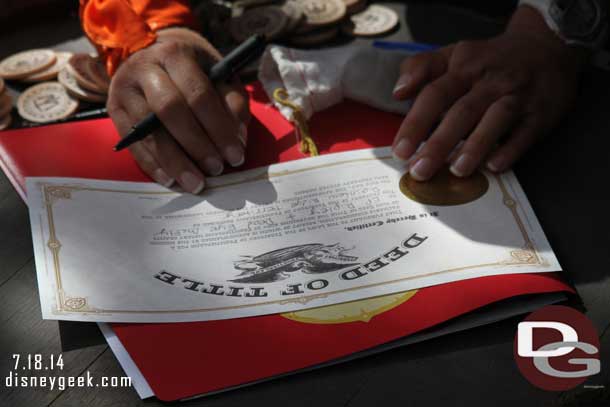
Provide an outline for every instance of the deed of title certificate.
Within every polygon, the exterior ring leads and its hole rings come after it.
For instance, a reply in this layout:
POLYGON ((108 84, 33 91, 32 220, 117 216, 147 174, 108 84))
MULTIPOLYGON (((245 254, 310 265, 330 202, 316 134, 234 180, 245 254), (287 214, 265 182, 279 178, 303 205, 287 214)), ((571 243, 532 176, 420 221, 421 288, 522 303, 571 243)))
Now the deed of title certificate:
POLYGON ((211 320, 290 312, 406 291, 447 282, 499 274, 559 271, 560 267, 523 192, 512 172, 499 175, 482 172, 464 181, 442 173, 430 183, 417 183, 408 177, 402 164, 393 161, 389 147, 326 155, 289 162, 209 179, 206 191, 200 197, 169 190, 155 184, 63 178, 27 178, 27 189, 43 318, 50 319, 115 322, 166 322, 211 320))

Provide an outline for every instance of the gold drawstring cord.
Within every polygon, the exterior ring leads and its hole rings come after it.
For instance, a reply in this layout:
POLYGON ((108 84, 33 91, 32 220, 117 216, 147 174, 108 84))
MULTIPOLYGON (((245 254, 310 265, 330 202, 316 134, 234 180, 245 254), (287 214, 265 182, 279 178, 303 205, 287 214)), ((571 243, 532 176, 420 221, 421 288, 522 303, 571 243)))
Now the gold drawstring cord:
POLYGON ((292 122, 294 123, 297 136, 297 142, 300 142, 300 151, 304 154, 309 154, 316 157, 319 153, 316 144, 312 138, 305 118, 300 107, 290 101, 289 96, 286 90, 282 88, 277 88, 273 93, 273 97, 276 102, 284 106, 289 107, 292 111, 292 122))

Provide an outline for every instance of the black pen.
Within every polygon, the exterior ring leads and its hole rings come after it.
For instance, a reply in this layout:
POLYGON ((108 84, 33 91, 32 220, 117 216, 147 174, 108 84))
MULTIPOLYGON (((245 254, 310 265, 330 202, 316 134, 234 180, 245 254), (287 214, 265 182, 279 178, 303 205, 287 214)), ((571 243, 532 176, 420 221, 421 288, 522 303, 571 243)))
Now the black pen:
MULTIPOLYGON (((233 50, 211 68, 208 75, 211 81, 215 83, 229 79, 241 69, 260 55, 264 50, 266 43, 264 35, 253 35, 233 50)), ((115 151, 119 151, 144 138, 162 126, 161 122, 155 114, 151 112, 141 121, 132 127, 129 133, 123 139, 118 142, 114 148, 115 151)))

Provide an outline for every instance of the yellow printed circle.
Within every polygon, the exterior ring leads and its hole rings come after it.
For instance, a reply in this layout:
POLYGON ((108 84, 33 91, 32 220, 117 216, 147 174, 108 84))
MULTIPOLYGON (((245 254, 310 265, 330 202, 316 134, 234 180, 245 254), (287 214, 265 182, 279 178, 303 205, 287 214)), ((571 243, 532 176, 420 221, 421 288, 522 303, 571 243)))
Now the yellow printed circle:
POLYGON ((476 200, 484 195, 487 191, 489 187, 489 182, 486 176, 478 170, 468 178, 455 177, 449 170, 448 167, 444 167, 431 179, 425 182, 416 181, 407 173, 401 177, 399 184, 399 188, 404 195, 412 200, 423 204, 441 206, 448 206, 465 204, 476 200))
POLYGON ((280 314, 285 318, 303 323, 322 324, 336 324, 354 322, 359 321, 364 322, 368 322, 374 317, 392 309, 412 298, 418 290, 412 290, 405 292, 360 300, 305 310, 280 314))

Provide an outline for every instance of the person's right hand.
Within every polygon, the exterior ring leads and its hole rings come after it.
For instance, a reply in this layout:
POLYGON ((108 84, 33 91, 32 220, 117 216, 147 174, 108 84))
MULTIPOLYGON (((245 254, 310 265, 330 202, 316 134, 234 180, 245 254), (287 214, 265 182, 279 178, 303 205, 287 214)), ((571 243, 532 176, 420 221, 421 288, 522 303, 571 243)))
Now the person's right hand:
POLYGON ((199 34, 184 28, 169 28, 159 32, 156 43, 133 54, 119 68, 111 81, 107 110, 122 138, 133 126, 152 111, 158 116, 165 128, 130 146, 130 150, 142 170, 158 183, 168 187, 176 182, 186 191, 197 194, 205 187, 205 176, 216 176, 223 172, 225 162, 235 167, 243 164, 247 133, 246 126, 249 119, 248 100, 243 88, 235 78, 230 84, 213 85, 203 71, 221 58, 217 50, 199 34))

